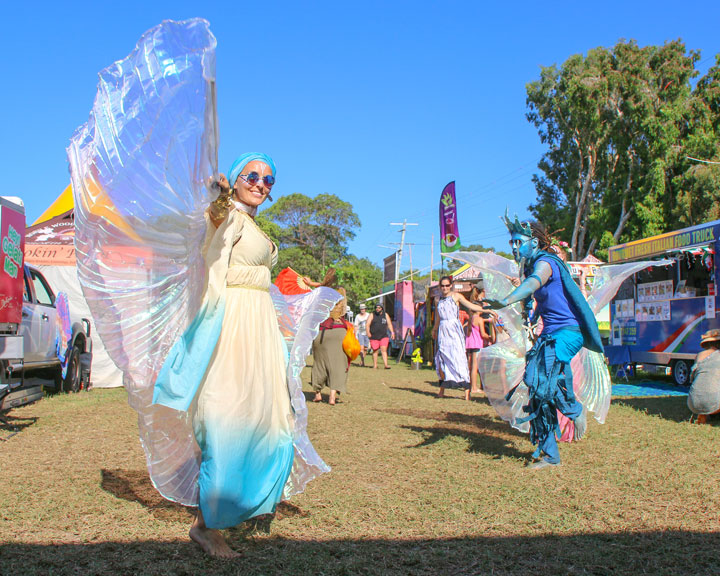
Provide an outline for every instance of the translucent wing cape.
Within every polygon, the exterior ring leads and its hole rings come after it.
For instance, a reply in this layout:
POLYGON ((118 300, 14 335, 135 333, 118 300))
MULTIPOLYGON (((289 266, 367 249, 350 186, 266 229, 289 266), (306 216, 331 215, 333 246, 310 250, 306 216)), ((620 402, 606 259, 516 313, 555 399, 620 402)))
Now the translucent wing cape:
MULTIPOLYGON (((88 122, 74 133, 68 151, 75 202, 75 241, 79 279, 103 344, 122 373, 131 406, 137 411, 141 439, 153 484, 167 499, 190 505, 196 504, 200 452, 193 435, 191 418, 187 413, 152 404, 153 384, 171 347, 198 312, 206 283, 205 263, 201 253, 206 231, 205 209, 215 197, 208 184, 217 170, 217 130, 215 96, 215 39, 206 20, 194 19, 181 22, 166 21, 144 34, 131 54, 101 72, 98 91, 88 122)), ((324 289, 287 301, 278 293, 272 294, 289 353, 288 385, 295 414, 296 460, 285 495, 299 492, 310 478, 329 469, 312 449, 305 432, 307 415, 299 374, 318 327, 340 296, 335 291, 324 289)))
MULTIPOLYGON (((528 402, 528 389, 522 382, 525 365, 525 354, 531 345, 522 324, 521 304, 517 303, 499 311, 507 333, 498 337, 498 342, 479 351, 478 367, 487 397, 500 416, 514 427, 524 432, 529 431, 529 423, 516 424, 525 415, 522 409, 528 402), (513 387, 520 385, 510 401, 506 400, 506 395, 513 387)), ((609 410, 611 395, 611 379, 602 354, 583 348, 571 362, 576 395, 587 409, 593 413, 598 422, 603 423, 609 410)), ((486 293, 489 298, 498 299, 502 298, 514 290, 509 278, 518 278, 519 271, 516 263, 493 253, 469 252, 454 252, 443 256, 469 264, 483 272, 486 293)), ((588 297, 590 308, 596 314, 610 302, 623 282, 633 274, 648 267, 669 264, 666 260, 598 266, 592 290, 588 297)))

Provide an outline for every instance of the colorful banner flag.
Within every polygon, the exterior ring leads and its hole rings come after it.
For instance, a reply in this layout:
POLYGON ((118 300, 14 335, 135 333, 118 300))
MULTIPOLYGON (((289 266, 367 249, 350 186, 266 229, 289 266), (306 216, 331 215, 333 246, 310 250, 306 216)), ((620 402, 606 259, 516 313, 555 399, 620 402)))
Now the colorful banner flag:
POLYGON ((452 252, 461 249, 457 219, 457 206, 455 196, 455 182, 453 181, 446 185, 442 192, 439 205, 440 225, 441 253, 452 252))

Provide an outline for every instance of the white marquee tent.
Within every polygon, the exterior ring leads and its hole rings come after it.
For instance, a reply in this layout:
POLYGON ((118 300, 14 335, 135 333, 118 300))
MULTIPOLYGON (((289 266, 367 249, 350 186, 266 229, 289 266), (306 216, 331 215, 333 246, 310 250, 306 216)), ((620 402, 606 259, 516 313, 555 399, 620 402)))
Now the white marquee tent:
POLYGON ((90 319, 93 354, 91 377, 91 386, 98 388, 122 387, 122 373, 111 360, 95 331, 94 323, 88 306, 83 295, 77 274, 74 243, 74 211, 72 190, 70 185, 33 225, 26 229, 25 252, 25 262, 39 269, 47 279, 55 293, 66 292, 71 312, 90 319))

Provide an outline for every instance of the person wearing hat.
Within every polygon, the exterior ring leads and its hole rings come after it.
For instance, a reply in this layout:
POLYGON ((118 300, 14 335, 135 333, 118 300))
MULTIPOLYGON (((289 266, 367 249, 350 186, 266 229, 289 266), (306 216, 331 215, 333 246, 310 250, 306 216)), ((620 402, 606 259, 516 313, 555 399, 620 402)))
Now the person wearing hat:
POLYGON ((713 329, 704 333, 701 337, 701 345, 703 349, 697 356, 689 378, 691 382, 687 401, 690 411, 698 417, 697 423, 705 423, 707 416, 720 413, 720 329, 713 329))
POLYGON ((367 321, 370 315, 367 311, 367 306, 363 302, 359 307, 359 313, 355 316, 354 323, 356 336, 361 347, 360 355, 361 365, 365 367, 365 355, 370 346, 369 339, 367 333, 367 321))
POLYGON ((312 402, 322 402, 322 391, 326 386, 330 389, 328 404, 336 405, 338 395, 346 393, 349 365, 349 360, 343 349, 342 344, 347 332, 347 325, 344 319, 347 305, 345 288, 339 287, 336 289, 343 297, 330 312, 329 317, 319 325, 319 332, 312 345, 313 365, 311 373, 311 385, 315 394, 312 402))

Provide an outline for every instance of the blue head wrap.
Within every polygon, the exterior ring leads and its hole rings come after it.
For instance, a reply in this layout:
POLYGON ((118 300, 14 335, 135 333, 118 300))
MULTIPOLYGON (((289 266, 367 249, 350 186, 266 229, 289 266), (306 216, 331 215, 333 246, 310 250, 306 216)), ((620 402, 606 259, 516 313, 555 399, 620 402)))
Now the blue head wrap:
POLYGON ((261 161, 267 164, 272 171, 274 177, 276 173, 276 168, 273 160, 267 155, 262 153, 250 152, 242 155, 237 158, 232 165, 228 173, 228 180, 231 187, 235 185, 238 177, 246 165, 252 161, 257 160, 261 161))

